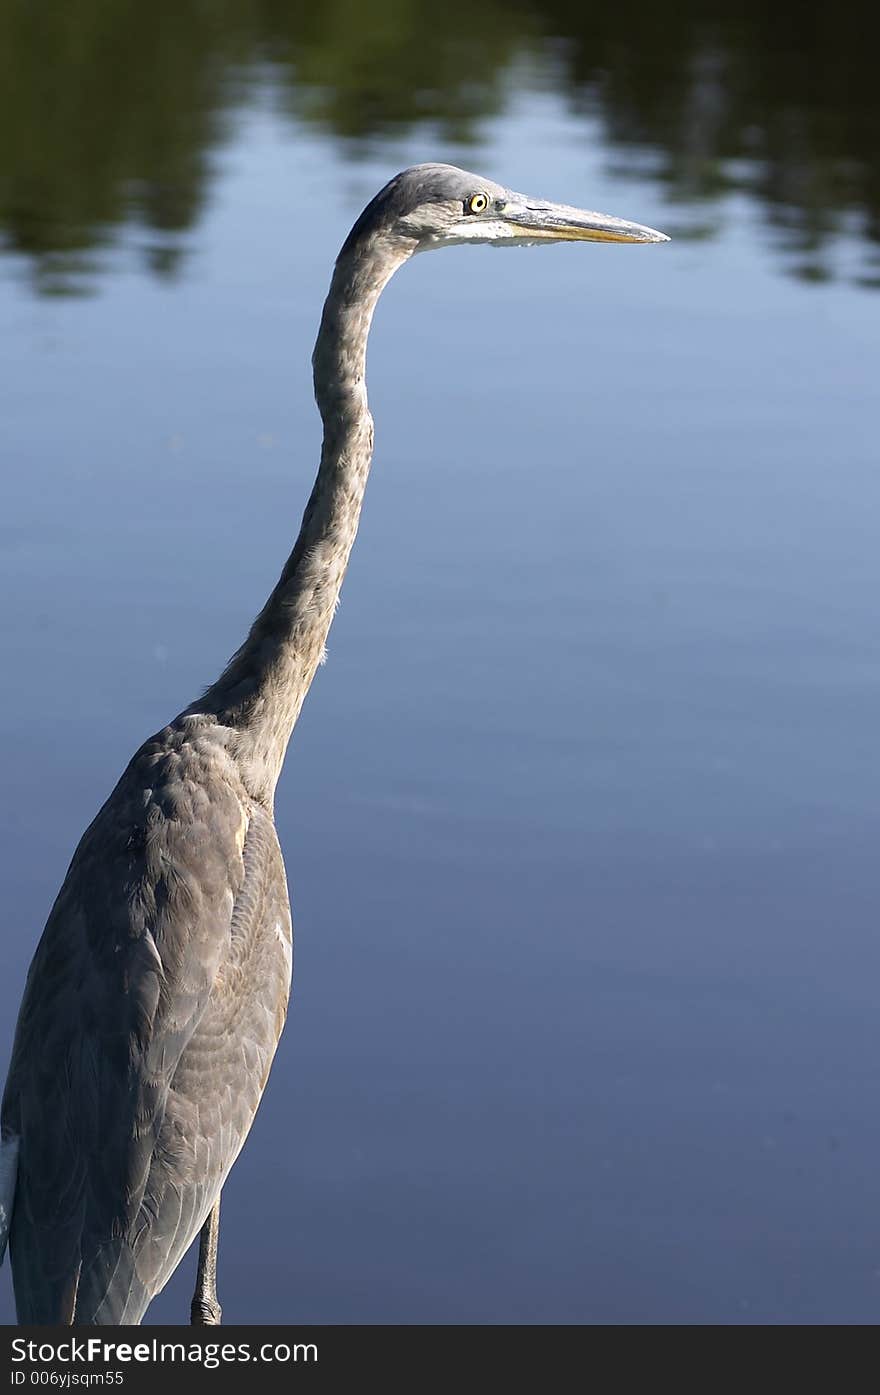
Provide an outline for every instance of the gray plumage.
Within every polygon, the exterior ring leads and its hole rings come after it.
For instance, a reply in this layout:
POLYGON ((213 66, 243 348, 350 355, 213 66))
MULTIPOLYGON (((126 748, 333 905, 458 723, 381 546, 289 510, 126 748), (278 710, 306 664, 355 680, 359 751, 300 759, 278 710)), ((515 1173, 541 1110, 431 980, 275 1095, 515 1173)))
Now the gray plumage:
MULTIPOLYGON (((325 428, 319 471, 292 554, 247 639, 215 684, 139 750, 75 851, 27 976, 3 1103, 0 1160, 0 1258, 11 1222, 10 1241, 18 1317, 24 1323, 138 1323, 212 1213, 257 1110, 285 1018, 292 966, 292 928, 283 860, 273 825, 274 793, 288 741, 323 651, 357 528, 374 442, 364 380, 367 336, 377 299, 392 273, 416 251, 461 242, 663 241, 662 234, 614 218, 535 201, 449 166, 423 165, 404 172, 386 186, 359 217, 337 260, 313 357, 316 398, 325 428)), ((216 1259, 216 1211, 199 1270, 216 1259)))

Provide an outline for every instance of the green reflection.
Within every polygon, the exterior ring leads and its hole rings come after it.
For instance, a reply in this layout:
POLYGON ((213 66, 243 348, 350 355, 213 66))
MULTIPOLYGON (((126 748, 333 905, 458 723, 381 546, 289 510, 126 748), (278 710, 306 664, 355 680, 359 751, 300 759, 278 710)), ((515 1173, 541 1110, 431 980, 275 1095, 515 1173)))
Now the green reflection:
MULTIPOLYGON (((328 0, 320 6, 273 0, 156 0, 148 7, 131 0, 0 0, 0 230, 8 247, 28 257, 39 289, 57 292, 87 286, 121 222, 144 226, 147 264, 159 275, 172 276, 180 263, 184 232, 197 221, 211 179, 211 154, 228 134, 229 123, 271 74, 284 110, 344 139, 348 148, 426 123, 445 138, 464 143, 477 137, 481 120, 505 109, 515 59, 526 56, 540 61, 516 72, 552 73, 553 84, 575 111, 601 118, 614 168, 647 170, 677 202, 710 204, 736 188, 758 201, 787 266, 808 280, 829 276, 829 249, 843 228, 880 242, 880 110, 873 76, 880 21, 873 3, 838 7, 753 0, 622 1, 595 7, 569 0, 366 0, 328 0)), ((876 282, 876 255, 868 259, 860 284, 876 282)), ((704 209, 698 231, 713 227, 704 209)))

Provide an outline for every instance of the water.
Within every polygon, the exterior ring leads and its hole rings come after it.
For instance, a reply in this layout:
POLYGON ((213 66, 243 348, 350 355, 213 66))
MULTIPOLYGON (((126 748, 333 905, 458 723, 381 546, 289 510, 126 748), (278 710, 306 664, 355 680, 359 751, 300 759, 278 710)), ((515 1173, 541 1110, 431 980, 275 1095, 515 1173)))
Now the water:
MULTIPOLYGON (((359 208, 392 170, 419 158, 449 158, 521 189, 615 212, 677 234, 667 247, 452 251, 408 265, 382 297, 369 356, 377 451, 362 526, 328 651, 294 739, 277 802, 299 940, 293 1007, 261 1113, 225 1192, 220 1294, 230 1321, 874 1322, 880 1294, 876 1008, 878 587, 873 260, 870 198, 856 178, 864 117, 829 80, 814 114, 830 190, 844 189, 836 140, 851 157, 839 224, 807 242, 808 140, 771 197, 758 156, 737 167, 729 123, 699 125, 721 188, 682 177, 671 115, 649 141, 651 79, 675 73, 675 31, 650 63, 556 17, 563 38, 538 67, 526 9, 506 48, 481 7, 460 68, 438 40, 436 90, 428 94, 422 29, 347 66, 345 45, 296 34, 297 68, 276 33, 255 67, 242 4, 218 26, 225 68, 165 81, 169 112, 197 114, 161 144, 163 108, 147 79, 119 108, 118 168, 107 164, 103 126, 87 153, 92 190, 58 176, 24 212, 4 184, 8 251, 0 260, 0 381, 5 499, 0 535, 6 684, 0 710, 4 789, 0 818, 7 933, 0 1003, 4 1060, 28 960, 76 840, 136 746, 216 674, 273 583, 297 526, 320 446, 307 362, 333 255, 359 208), (135 173, 142 149, 153 149, 155 179, 135 173), (587 75, 598 64, 608 79, 591 101, 587 75), (364 72, 388 76, 367 104, 364 72)), ((150 1310, 150 1320, 182 1321, 188 1310, 191 1258, 150 1310)), ((737 30, 721 53, 726 73, 752 41, 737 30)), ((788 128, 764 103, 751 117, 763 134, 788 128)), ((0 1321, 13 1318, 8 1268, 0 1273, 0 1321)))

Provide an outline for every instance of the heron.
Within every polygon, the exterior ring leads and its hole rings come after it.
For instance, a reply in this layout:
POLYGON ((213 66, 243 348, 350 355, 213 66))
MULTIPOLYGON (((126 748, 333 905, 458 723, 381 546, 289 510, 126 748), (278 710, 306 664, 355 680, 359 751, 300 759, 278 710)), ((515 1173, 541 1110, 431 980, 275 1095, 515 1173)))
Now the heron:
POLYGON ((417 252, 465 244, 542 245, 565 241, 639 244, 668 242, 664 234, 637 223, 527 196, 452 166, 429 163, 401 171, 377 193, 354 224, 336 260, 313 355, 314 391, 324 430, 319 469, 291 555, 241 647, 206 691, 138 750, 77 847, 27 974, 0 1117, 0 1260, 9 1240, 18 1320, 27 1324, 137 1324, 198 1236, 199 1254, 190 1323, 210 1326, 221 1322, 216 1276, 222 1189, 254 1121, 285 1021, 292 977, 293 931, 285 868, 274 824, 275 792, 289 740, 325 647, 355 537, 372 457, 374 433, 365 384, 366 343, 378 298, 393 274, 417 252))

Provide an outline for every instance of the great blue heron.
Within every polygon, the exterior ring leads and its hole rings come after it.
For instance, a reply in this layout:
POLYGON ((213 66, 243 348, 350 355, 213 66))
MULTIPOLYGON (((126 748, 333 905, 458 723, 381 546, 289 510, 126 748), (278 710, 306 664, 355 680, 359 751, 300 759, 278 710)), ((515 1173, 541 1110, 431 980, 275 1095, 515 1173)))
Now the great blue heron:
POLYGON ((417 251, 465 243, 536 244, 572 240, 630 243, 664 242, 666 236, 640 224, 529 198, 454 167, 425 163, 398 174, 377 194, 354 225, 337 259, 313 356, 315 393, 324 428, 320 467, 293 551, 247 638, 213 686, 138 751, 75 852, 28 973, 3 1103, 0 1157, 0 1259, 9 1235, 18 1318, 22 1323, 138 1323, 201 1230, 198 1272, 191 1321, 217 1324, 216 1263, 221 1189, 254 1119, 286 1015, 292 967, 292 930, 285 871, 273 821, 274 794, 289 738, 320 660, 355 536, 374 443, 364 379, 368 331, 379 295, 393 273, 417 251))

